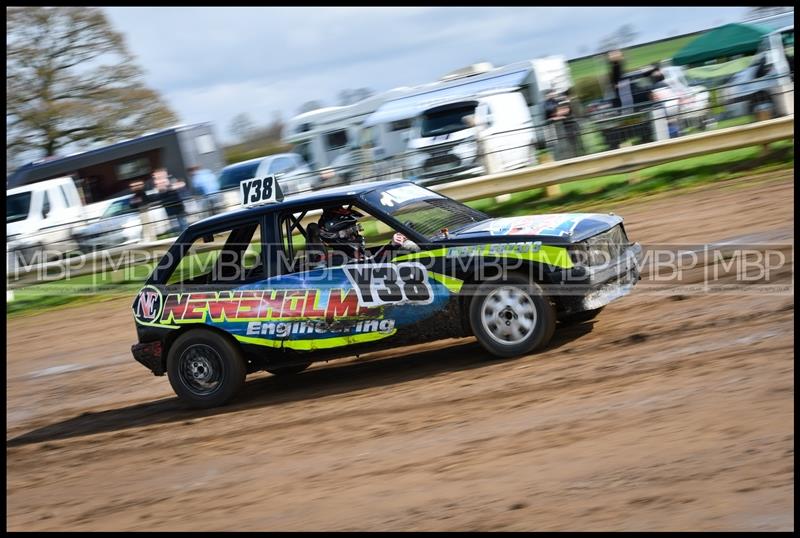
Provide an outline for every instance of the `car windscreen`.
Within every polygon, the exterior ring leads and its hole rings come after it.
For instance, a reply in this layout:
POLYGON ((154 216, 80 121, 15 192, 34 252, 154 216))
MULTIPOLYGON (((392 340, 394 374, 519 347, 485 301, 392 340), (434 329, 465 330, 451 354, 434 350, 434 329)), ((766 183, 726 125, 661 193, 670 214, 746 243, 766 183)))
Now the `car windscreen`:
POLYGON ((261 162, 255 162, 241 165, 223 170, 219 178, 220 190, 224 190, 239 187, 240 182, 254 177, 260 163, 261 162))
POLYGON ((137 210, 131 206, 131 198, 126 198, 126 199, 114 201, 104 212, 102 216, 104 218, 108 218, 131 213, 137 212, 137 210))
POLYGON ((470 126, 465 120, 465 116, 474 115, 476 107, 476 103, 465 103, 465 104, 427 112, 423 115, 421 127, 421 137, 427 137, 438 136, 465 129, 470 126))
POLYGON ((363 196, 369 204, 380 208, 402 223, 416 231, 428 239, 432 239, 440 235, 443 228, 447 228, 451 232, 470 224, 481 222, 490 218, 488 215, 434 192, 412 183, 408 183, 397 186, 392 186, 385 190, 377 190, 367 193, 363 196))
POLYGON ((28 216, 30 208, 31 198, 31 191, 10 195, 7 198, 7 223, 15 222, 23 220, 28 216))

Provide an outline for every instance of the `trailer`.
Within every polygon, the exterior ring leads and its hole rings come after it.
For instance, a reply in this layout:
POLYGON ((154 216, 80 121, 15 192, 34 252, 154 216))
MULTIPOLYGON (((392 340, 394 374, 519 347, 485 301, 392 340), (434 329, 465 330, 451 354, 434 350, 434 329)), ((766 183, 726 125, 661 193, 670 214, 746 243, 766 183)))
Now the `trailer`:
POLYGON ((21 166, 7 178, 7 188, 14 188, 59 177, 70 176, 74 178, 85 204, 89 205, 115 198, 128 192, 130 182, 139 179, 149 179, 151 171, 164 166, 172 176, 185 180, 191 186, 187 169, 194 164, 217 173, 224 167, 224 155, 214 136, 212 124, 202 123, 185 126, 177 126, 101 147, 62 157, 48 158, 21 166))

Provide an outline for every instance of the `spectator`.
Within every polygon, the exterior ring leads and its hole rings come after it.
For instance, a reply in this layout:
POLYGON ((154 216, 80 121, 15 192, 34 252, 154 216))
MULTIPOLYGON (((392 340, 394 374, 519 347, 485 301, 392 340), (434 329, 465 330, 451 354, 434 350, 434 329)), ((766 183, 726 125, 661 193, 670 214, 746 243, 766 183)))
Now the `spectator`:
POLYGON ((574 94, 574 90, 571 86, 566 92, 562 101, 562 106, 566 108, 565 112, 564 129, 569 148, 567 148, 568 158, 580 156, 585 154, 581 136, 580 124, 579 122, 583 115, 583 110, 581 104, 574 94))
POLYGON ((190 182, 194 191, 201 196, 201 205, 203 209, 213 215, 215 212, 214 194, 219 191, 219 183, 217 177, 209 170, 193 164, 188 170, 190 177, 190 182))
POLYGON ((320 171, 320 187, 327 187, 335 185, 341 182, 341 180, 333 168, 327 167, 320 171))
POLYGON ((183 190, 184 192, 185 182, 179 181, 171 184, 167 170, 164 168, 158 168, 152 174, 154 185, 158 192, 158 201, 163 205, 172 225, 170 232, 174 232, 181 233, 187 226, 186 213, 183 190))
POLYGON ((198 194, 202 196, 208 196, 219 191, 219 186, 217 178, 211 170, 194 165, 188 168, 188 170, 190 177, 190 182, 193 190, 198 194))
POLYGON ((154 241, 156 238, 152 233, 153 227, 150 222, 149 205, 150 198, 145 190, 145 183, 143 179, 137 179, 131 182, 130 187, 132 193, 132 197, 130 203, 131 207, 138 210, 142 227, 142 240, 146 242, 154 241))
POLYGON ((569 135, 566 124, 570 114, 570 108, 568 99, 564 96, 559 94, 552 89, 548 94, 545 104, 545 112, 548 123, 548 146, 550 149, 554 160, 559 160, 573 156, 570 147, 569 135))
POLYGON ((623 84, 624 64, 624 57, 622 51, 618 49, 608 52, 609 68, 609 81, 614 94, 613 103, 613 108, 619 108, 622 106, 621 93, 621 85, 623 84))

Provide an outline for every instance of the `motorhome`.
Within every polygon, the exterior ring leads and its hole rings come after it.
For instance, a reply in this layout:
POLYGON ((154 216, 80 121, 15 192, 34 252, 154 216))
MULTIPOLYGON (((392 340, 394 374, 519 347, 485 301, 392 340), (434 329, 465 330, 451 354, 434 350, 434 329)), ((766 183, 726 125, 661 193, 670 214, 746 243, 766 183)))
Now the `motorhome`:
POLYGON ((516 63, 496 68, 487 62, 475 64, 450 72, 435 82, 417 87, 403 95, 387 101, 364 122, 364 128, 372 129, 374 133, 371 137, 376 147, 382 147, 384 156, 391 157, 403 152, 401 141, 408 140, 412 125, 426 110, 443 102, 461 99, 468 100, 484 92, 514 88, 523 98, 529 110, 527 117, 519 120, 521 124, 529 117, 532 122, 535 143, 540 148, 544 147, 546 140, 544 129, 546 122, 544 102, 549 91, 565 92, 572 84, 569 68, 564 56, 550 56, 516 63))
POLYGON ((339 175, 348 176, 356 164, 353 154, 362 147, 362 123, 385 102, 406 93, 407 88, 396 88, 350 105, 321 108, 300 114, 288 120, 283 136, 283 141, 292 145, 292 151, 301 155, 311 168, 318 171, 327 168, 335 168, 339 175))
POLYGON ((515 63, 496 68, 487 62, 475 64, 450 72, 436 81, 418 86, 397 88, 347 107, 332 107, 308 112, 292 118, 288 123, 284 139, 316 169, 334 167, 340 172, 351 169, 361 161, 377 165, 378 171, 373 167, 372 177, 393 170, 403 170, 404 156, 411 138, 412 127, 419 116, 431 107, 446 101, 474 98, 483 92, 493 90, 515 88, 524 99, 532 125, 535 145, 541 148, 546 144, 544 128, 546 122, 544 102, 549 91, 565 92, 572 84, 569 68, 565 56, 551 56, 515 63))

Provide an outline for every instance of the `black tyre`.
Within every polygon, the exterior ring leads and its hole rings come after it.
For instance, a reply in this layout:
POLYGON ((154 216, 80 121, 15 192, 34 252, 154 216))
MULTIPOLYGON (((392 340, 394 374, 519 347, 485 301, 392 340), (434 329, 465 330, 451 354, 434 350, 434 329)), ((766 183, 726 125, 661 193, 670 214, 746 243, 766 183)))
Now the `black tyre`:
POLYGON ((288 366, 269 368, 266 369, 266 371, 274 375, 279 376, 284 376, 297 374, 307 369, 311 364, 311 362, 308 363, 288 366))
POLYGON ((469 314, 470 324, 473 332, 482 346, 496 357, 510 357, 522 355, 546 346, 552 337, 556 323, 556 314, 554 308, 539 286, 520 275, 509 274, 501 281, 487 282, 480 285, 470 303, 469 314))
POLYGON ((563 324, 568 325, 575 324, 588 321, 593 319, 602 311, 604 307, 600 307, 592 310, 588 310, 574 313, 565 316, 559 320, 563 324))
POLYGON ((205 329, 193 329, 179 336, 170 348, 167 358, 167 372, 170 383, 177 396, 188 405, 195 408, 210 408, 223 405, 233 397, 243 386, 246 375, 246 364, 237 345, 219 334, 205 329))

